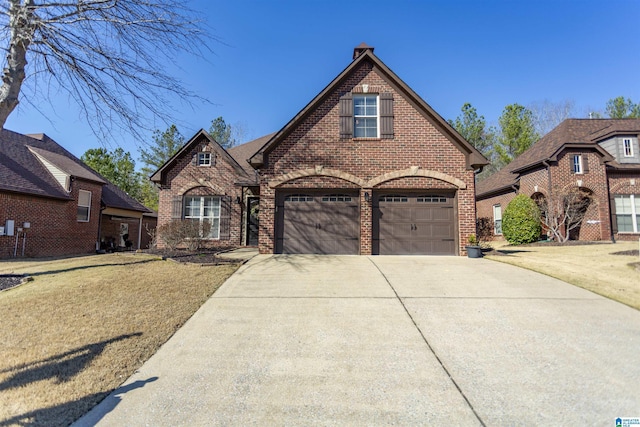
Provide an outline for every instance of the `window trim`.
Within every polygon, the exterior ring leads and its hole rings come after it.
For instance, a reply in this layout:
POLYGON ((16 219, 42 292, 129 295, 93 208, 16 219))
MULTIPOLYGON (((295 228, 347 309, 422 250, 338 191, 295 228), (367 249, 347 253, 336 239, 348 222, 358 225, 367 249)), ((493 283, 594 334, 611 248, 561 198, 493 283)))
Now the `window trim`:
POLYGON ((633 148, 633 139, 631 138, 623 138, 623 157, 627 158, 632 157, 634 157, 633 148), (628 141, 628 145, 627 147, 627 143, 628 141), (628 146, 628 151, 627 149, 628 146))
POLYGON ((616 220, 616 228, 619 234, 636 234, 640 233, 640 210, 637 210, 635 201, 636 197, 640 198, 640 194, 615 194, 614 197, 614 207, 616 198, 629 198, 630 201, 631 213, 626 213, 622 214, 618 213, 618 210, 616 206, 615 222, 616 220), (620 215, 631 216, 632 231, 620 231, 620 226, 618 222, 618 216, 620 215))
POLYGON ((353 139, 380 139, 380 98, 379 94, 371 93, 363 94, 354 94, 352 99, 353 105, 353 139), (376 121, 376 136, 357 136, 357 130, 358 128, 356 124, 357 120, 360 119, 374 118, 375 117, 376 121), (356 100, 360 98, 365 99, 365 111, 367 106, 366 101, 367 98, 371 98, 375 99, 375 103, 376 113, 374 117, 374 115, 360 115, 356 114, 356 100))
POLYGON ((583 162, 582 155, 580 154, 574 154, 572 158, 572 168, 574 173, 577 174, 582 174, 584 173, 583 166, 583 162), (577 159, 577 164, 576 162, 577 159))
POLYGON ((493 216, 494 228, 493 226, 494 235, 498 236, 503 235, 502 228, 502 213, 501 204, 496 204, 494 205, 493 206, 493 216), (499 218, 497 218, 496 212, 499 212, 499 218), (499 223, 499 227, 497 226, 499 223))
POLYGON ((211 224, 212 224, 210 232, 208 236, 201 238, 211 240, 220 240, 222 209, 222 196, 206 195, 199 196, 197 195, 185 195, 183 199, 183 219, 188 220, 197 220, 201 223, 206 220, 210 220, 211 224), (218 203, 218 216, 213 215, 209 217, 204 217, 205 200, 206 198, 217 199, 218 203), (187 215, 187 203, 189 199, 196 199, 196 198, 200 199, 199 206, 199 216, 187 215), (214 228, 215 221, 217 218, 217 228, 214 228))
POLYGON ((210 152, 206 152, 202 151, 204 152, 198 152, 197 157, 197 166, 200 167, 208 167, 212 166, 212 153, 210 152))
POLYGON ((90 222, 91 215, 91 211, 92 193, 91 191, 79 189, 78 192, 77 218, 77 222, 90 222), (81 202, 81 196, 79 195, 84 194, 82 193, 88 194, 88 205, 82 205, 81 202), (86 219, 81 219, 80 216, 79 212, 80 208, 87 208, 86 219))

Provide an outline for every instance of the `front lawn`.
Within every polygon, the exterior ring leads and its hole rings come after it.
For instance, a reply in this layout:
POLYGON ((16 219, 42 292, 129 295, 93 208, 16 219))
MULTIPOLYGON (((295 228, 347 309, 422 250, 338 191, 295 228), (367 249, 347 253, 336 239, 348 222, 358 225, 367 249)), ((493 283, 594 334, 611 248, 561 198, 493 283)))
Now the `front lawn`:
POLYGON ((619 242, 615 244, 603 243, 585 245, 547 246, 543 244, 531 246, 504 246, 498 245, 497 251, 503 255, 488 254, 486 258, 519 266, 554 277, 633 307, 640 310, 640 257, 636 255, 616 255, 617 252, 632 253, 637 253, 639 242, 619 242))
POLYGON ((128 253, 111 254, 52 260, 0 261, 0 274, 29 273, 34 280, 15 288, 0 293, 0 425, 67 425, 85 413, 124 381, 186 322, 193 314, 237 268, 238 264, 202 267, 160 260, 157 256, 128 253))

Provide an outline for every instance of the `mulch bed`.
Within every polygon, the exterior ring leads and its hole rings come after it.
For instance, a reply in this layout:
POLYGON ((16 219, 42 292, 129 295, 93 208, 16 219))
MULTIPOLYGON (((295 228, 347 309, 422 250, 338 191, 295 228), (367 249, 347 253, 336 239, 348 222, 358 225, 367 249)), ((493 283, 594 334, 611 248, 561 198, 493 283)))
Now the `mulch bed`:
POLYGON ((640 256, 640 250, 628 250, 624 251, 621 251, 612 253, 612 255, 616 255, 635 256, 640 256))
POLYGON ((225 258, 218 256, 219 254, 235 248, 236 247, 227 247, 223 248, 206 248, 193 252, 185 249, 165 250, 154 249, 145 251, 145 252, 163 257, 165 259, 170 259, 177 262, 204 265, 211 265, 234 264, 242 262, 242 260, 225 258))
MULTIPOLYGON (((526 252, 527 247, 574 246, 596 245, 603 244, 612 244, 608 241, 575 241, 572 240, 562 243, 554 241, 541 241, 528 244, 516 245, 509 245, 502 247, 499 249, 483 249, 483 255, 500 256, 506 256, 520 252, 526 252)), ((638 256, 638 250, 631 250, 629 251, 623 251, 612 253, 614 255, 633 255, 638 256)))
POLYGON ((19 285, 23 283, 23 281, 29 277, 25 275, 11 274, 0 274, 0 291, 12 288, 19 285))

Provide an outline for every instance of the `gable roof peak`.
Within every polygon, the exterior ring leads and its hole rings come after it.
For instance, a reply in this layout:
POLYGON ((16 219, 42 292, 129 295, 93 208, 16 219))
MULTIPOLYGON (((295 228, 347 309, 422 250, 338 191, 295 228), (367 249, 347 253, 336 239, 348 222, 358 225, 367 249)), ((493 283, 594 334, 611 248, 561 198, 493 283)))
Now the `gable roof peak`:
POLYGON ((362 43, 354 48, 353 54, 353 58, 354 60, 364 53, 365 51, 370 50, 372 54, 374 50, 374 47, 368 45, 364 42, 362 42, 362 43))

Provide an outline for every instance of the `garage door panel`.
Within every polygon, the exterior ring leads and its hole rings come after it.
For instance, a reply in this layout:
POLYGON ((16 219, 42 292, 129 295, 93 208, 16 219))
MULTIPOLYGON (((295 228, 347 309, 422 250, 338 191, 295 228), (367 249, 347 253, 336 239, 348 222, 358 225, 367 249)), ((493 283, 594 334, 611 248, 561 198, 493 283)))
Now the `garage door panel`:
POLYGON ((431 209, 432 220, 437 221, 453 221, 453 208, 435 208, 431 209))
POLYGON ((279 200, 283 200, 279 231, 280 235, 278 247, 282 253, 294 254, 299 253, 324 254, 357 254, 359 250, 359 236, 360 232, 359 219, 359 207, 353 200, 358 200, 357 193, 341 194, 311 192, 307 194, 299 194, 281 195, 279 200))
POLYGON ((454 255, 456 251, 455 232, 455 213, 453 205, 454 200, 452 195, 423 195, 396 194, 392 195, 382 195, 377 198, 377 205, 374 205, 374 229, 378 231, 378 240, 374 237, 374 248, 380 254, 415 254, 454 255))

